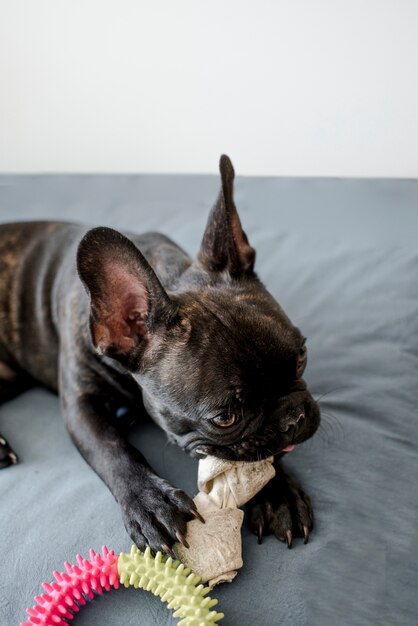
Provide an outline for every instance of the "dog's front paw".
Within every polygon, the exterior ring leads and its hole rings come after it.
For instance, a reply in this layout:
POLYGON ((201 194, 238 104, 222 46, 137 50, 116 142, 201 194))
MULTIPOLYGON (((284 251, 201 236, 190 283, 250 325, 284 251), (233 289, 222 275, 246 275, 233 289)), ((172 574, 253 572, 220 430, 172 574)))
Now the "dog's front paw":
POLYGON ((196 517, 204 522, 197 510, 194 501, 183 491, 175 488, 166 481, 154 475, 149 477, 134 489, 131 488, 121 502, 122 513, 126 529, 131 538, 139 548, 144 549, 147 545, 155 552, 160 550, 176 558, 171 547, 177 542, 182 543, 185 547, 189 547, 185 538, 187 527, 187 522, 196 517))
POLYGON ((280 540, 287 543, 288 547, 292 548, 293 537, 303 537, 306 545, 313 527, 313 512, 310 498, 296 482, 285 471, 278 471, 278 473, 247 505, 250 527, 253 533, 257 535, 260 544, 263 536, 272 533, 280 540))

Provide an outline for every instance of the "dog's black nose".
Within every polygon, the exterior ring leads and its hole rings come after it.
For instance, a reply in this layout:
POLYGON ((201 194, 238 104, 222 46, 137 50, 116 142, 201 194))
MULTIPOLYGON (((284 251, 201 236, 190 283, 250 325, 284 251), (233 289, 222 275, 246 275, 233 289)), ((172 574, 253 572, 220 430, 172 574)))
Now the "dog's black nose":
POLYGON ((288 414, 284 418, 280 420, 280 430, 283 432, 288 432, 291 427, 295 428, 302 425, 301 424, 305 418, 305 413, 303 409, 297 409, 288 414))

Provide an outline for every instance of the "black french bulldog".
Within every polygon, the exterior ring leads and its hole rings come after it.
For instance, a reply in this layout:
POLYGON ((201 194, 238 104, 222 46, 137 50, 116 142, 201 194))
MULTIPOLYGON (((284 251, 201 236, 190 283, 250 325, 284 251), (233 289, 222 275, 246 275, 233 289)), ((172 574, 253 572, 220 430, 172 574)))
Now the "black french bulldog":
MULTIPOLYGON (((255 252, 242 228, 233 198, 234 169, 228 157, 221 156, 221 191, 210 215, 196 262, 166 236, 155 233, 125 236, 107 227, 88 230, 83 226, 61 222, 37 222, 0 225, 0 403, 39 383, 59 393, 67 430, 83 457, 106 483, 121 507, 125 526, 135 544, 170 553, 176 540, 185 544, 186 523, 193 517, 200 518, 192 498, 155 474, 141 453, 126 441, 123 426, 147 413, 172 439, 193 456, 213 455, 224 459, 254 461, 275 455, 276 477, 248 504, 250 525, 261 543, 262 535, 272 532, 291 547, 293 536, 303 536, 306 543, 313 524, 310 500, 284 469, 279 458, 315 433, 320 419, 319 409, 302 378, 307 360, 306 341, 254 273, 255 252)), ((0 438, 0 464, 4 467, 18 460, 4 438, 0 438)))

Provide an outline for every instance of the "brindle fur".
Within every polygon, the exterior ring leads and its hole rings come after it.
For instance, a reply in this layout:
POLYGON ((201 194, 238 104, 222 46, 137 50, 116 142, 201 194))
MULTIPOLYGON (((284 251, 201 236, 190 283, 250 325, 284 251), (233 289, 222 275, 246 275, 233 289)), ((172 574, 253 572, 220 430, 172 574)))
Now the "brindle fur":
MULTIPOLYGON (((242 229, 232 197, 233 168, 227 156, 221 159, 222 190, 207 225, 198 259, 194 262, 173 241, 158 233, 120 235, 110 229, 94 229, 62 222, 37 222, 0 225, 0 404, 33 385, 42 385, 58 392, 67 429, 81 454, 106 483, 120 504, 126 528, 137 545, 170 551, 175 541, 183 540, 187 521, 197 514, 193 499, 153 473, 143 456, 125 440, 123 421, 115 419, 119 408, 129 407, 125 424, 148 413, 180 446, 195 456, 210 454, 229 459, 254 460, 275 454, 276 478, 250 505, 250 525, 261 541, 262 534, 273 532, 291 547, 293 534, 307 538, 312 527, 311 501, 281 467, 281 450, 290 443, 298 443, 313 435, 319 423, 319 411, 297 369, 302 337, 253 272, 255 253, 242 229), (128 320, 117 294, 109 296, 108 278, 103 269, 107 263, 126 280, 132 293, 137 293, 137 308, 148 306, 145 317, 135 310, 128 320), (216 428, 211 419, 222 411, 240 415, 239 428, 216 428), (129 325, 129 338, 122 337, 110 323, 110 313, 129 325), (294 416, 302 411, 303 420, 298 424, 294 416), (136 278, 132 266, 141 270, 136 278)), ((7 442, 0 436, 0 467, 18 460, 7 442)))

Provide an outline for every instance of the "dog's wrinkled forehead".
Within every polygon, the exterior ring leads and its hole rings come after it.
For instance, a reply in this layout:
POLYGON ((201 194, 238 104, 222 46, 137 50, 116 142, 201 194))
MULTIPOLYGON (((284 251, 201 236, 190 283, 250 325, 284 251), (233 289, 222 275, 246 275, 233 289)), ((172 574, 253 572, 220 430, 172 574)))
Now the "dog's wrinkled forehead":
POLYGON ((212 385, 230 390, 242 390, 247 395, 257 390, 267 390, 271 385, 276 392, 281 386, 285 387, 292 383, 296 370, 296 362, 301 340, 301 335, 274 301, 261 291, 257 299, 255 292, 246 298, 241 293, 237 298, 231 293, 208 293, 203 296, 192 298, 183 304, 182 312, 190 326, 187 343, 184 348, 198 368, 192 376, 198 386, 212 385))
POLYGON ((251 290, 245 292, 242 288, 235 290, 213 289, 197 294, 192 294, 183 308, 195 328, 202 327, 209 333, 217 331, 236 345, 241 345, 243 349, 251 350, 255 346, 263 352, 268 352, 273 347, 284 353, 292 351, 300 336, 298 329, 294 326, 279 305, 265 289, 262 285, 253 282, 251 290))

